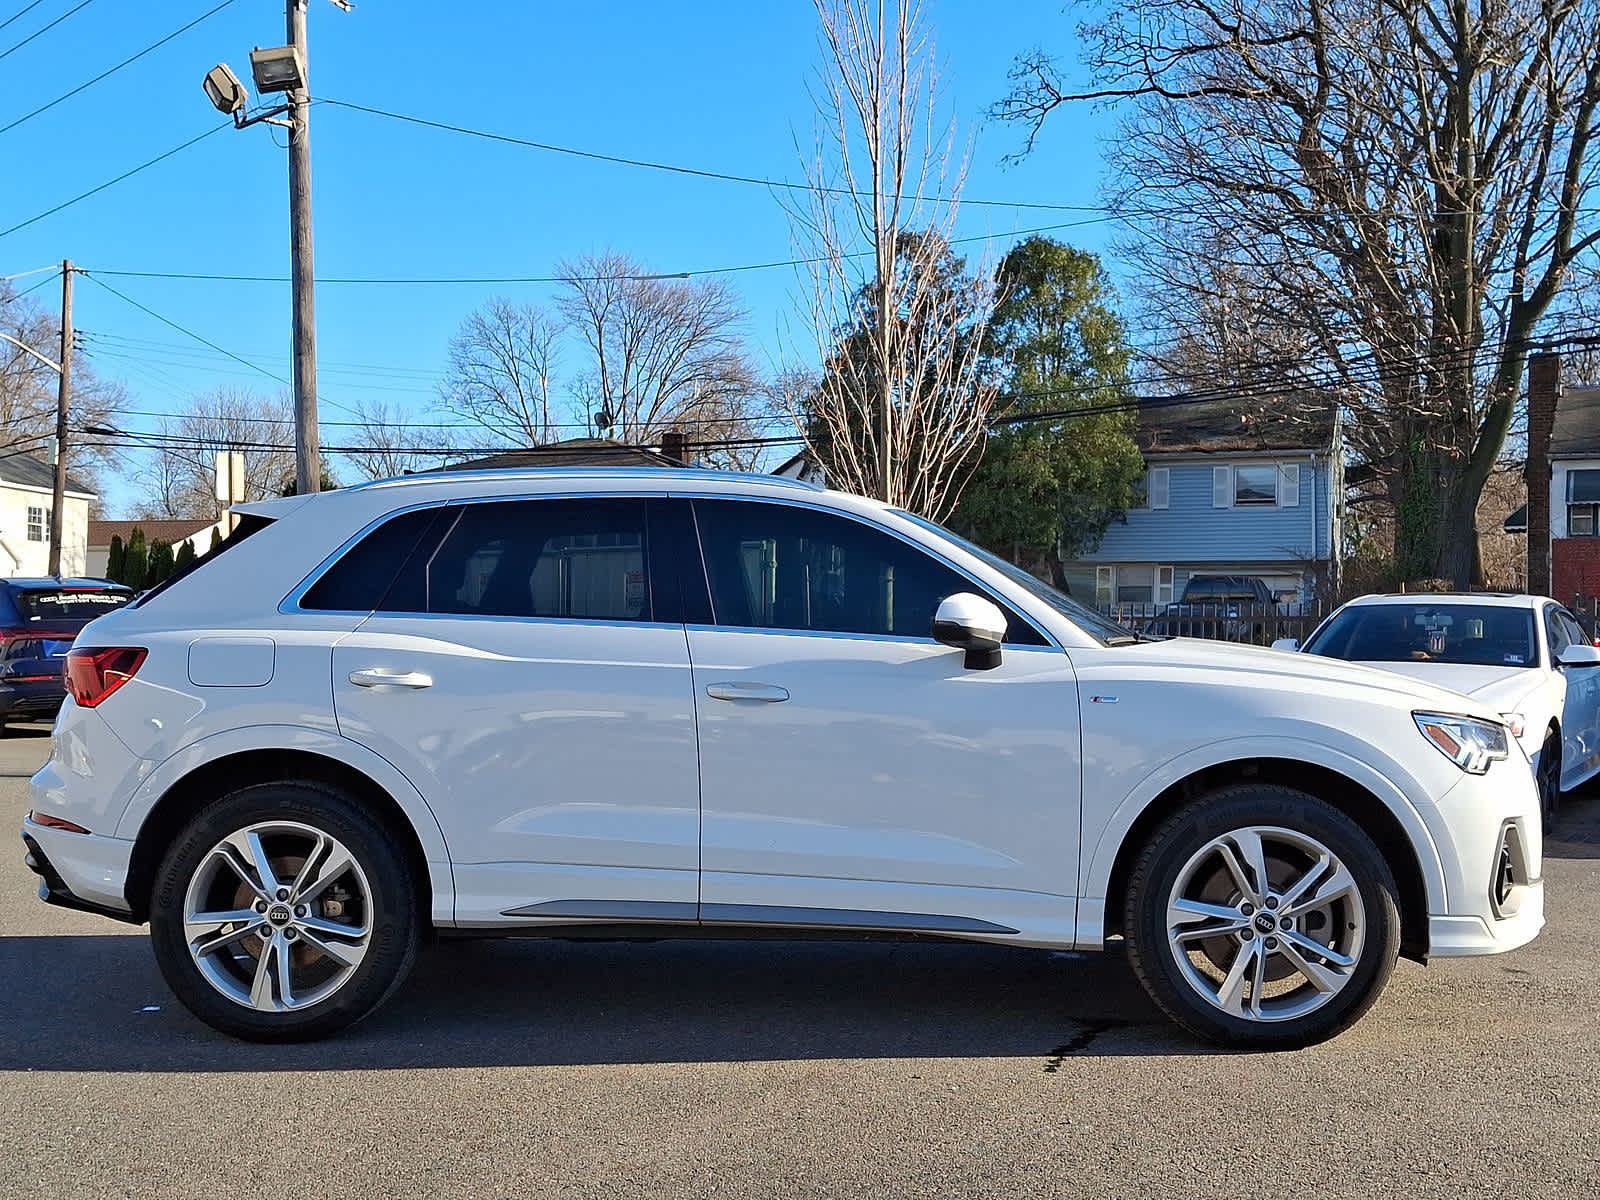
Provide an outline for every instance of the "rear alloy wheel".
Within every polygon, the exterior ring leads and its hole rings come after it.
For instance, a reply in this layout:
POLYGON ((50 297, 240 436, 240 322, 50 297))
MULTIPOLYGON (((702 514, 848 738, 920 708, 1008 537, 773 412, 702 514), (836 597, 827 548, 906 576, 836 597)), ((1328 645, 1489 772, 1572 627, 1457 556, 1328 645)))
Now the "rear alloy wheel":
POLYGON ((1559 730, 1553 726, 1548 732, 1540 751, 1537 773, 1537 781, 1543 822, 1546 828, 1552 825, 1560 807, 1563 745, 1559 730))
POLYGON ((152 937, 163 973, 187 1008, 216 1029, 254 1040, 306 1040, 329 1034, 367 1015, 408 973, 419 939, 416 894, 403 856, 385 831, 342 795, 313 784, 274 784, 243 789, 201 813, 170 852, 159 874, 151 914, 152 937))
POLYGON ((1221 791, 1183 810, 1160 829, 1140 857, 1131 879, 1127 922, 1132 966, 1155 1000, 1182 1025, 1205 1037, 1236 1045, 1287 1048, 1323 1041, 1353 1024, 1377 998, 1398 955, 1399 921, 1392 876, 1373 842, 1347 816, 1309 795, 1270 785, 1246 785, 1221 791))

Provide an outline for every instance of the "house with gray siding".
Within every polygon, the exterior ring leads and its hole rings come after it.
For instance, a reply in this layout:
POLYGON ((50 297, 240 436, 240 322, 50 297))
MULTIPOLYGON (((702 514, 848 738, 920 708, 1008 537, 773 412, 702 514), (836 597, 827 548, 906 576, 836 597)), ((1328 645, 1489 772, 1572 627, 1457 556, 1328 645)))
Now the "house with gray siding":
POLYGON ((1306 602, 1331 596, 1338 577, 1343 505, 1343 475, 1337 418, 1332 408, 1229 402, 1150 405, 1140 411, 1136 435, 1147 466, 1143 504, 1111 523, 1096 550, 1065 566, 1072 595, 1106 608, 1117 605, 1162 606, 1180 599, 1192 575, 1240 575, 1262 579, 1280 602, 1306 602))

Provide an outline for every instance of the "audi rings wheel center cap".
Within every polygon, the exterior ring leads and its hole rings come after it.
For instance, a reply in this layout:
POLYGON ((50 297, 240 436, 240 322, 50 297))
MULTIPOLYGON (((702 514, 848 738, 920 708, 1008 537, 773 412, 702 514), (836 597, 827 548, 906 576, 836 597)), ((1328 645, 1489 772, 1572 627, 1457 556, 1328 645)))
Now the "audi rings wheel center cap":
POLYGON ((1264 911, 1257 914, 1254 919, 1254 924, 1257 931, 1262 934, 1269 934, 1275 932, 1277 928, 1277 920, 1272 913, 1264 911))
POLYGON ((266 912, 267 920, 273 925, 280 928, 289 924, 292 919, 292 911, 285 905, 274 905, 266 912))

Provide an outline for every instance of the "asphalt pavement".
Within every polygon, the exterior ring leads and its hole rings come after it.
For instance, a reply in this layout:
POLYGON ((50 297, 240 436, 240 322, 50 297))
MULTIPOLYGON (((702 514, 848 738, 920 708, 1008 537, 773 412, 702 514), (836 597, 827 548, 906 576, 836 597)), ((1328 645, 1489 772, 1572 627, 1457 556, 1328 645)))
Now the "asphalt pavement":
POLYGON ((1287 1054, 1222 1054, 1175 1031, 1144 998, 1119 954, 1078 955, 967 946, 752 942, 575 943, 526 941, 451 943, 429 950, 412 982, 378 1014, 332 1042, 290 1047, 249 1046, 215 1034, 182 1011, 161 980, 141 929, 41 905, 12 831, 27 807, 27 778, 48 753, 43 727, 0 739, 0 1197, 607 1197, 1246 1197, 1600 1196, 1600 796, 1579 798, 1547 849, 1548 927, 1534 945, 1506 957, 1400 965, 1386 995, 1354 1030, 1324 1046, 1287 1054))

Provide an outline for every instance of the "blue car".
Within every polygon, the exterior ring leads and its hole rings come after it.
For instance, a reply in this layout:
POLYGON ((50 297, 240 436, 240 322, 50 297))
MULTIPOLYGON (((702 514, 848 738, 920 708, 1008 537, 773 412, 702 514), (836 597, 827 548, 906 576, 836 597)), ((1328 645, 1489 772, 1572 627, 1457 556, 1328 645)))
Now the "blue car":
POLYGON ((53 720, 64 699, 63 670, 66 656, 77 634, 90 620, 127 604, 135 595, 130 588, 103 580, 71 578, 0 578, 0 726, 7 722, 53 720))

